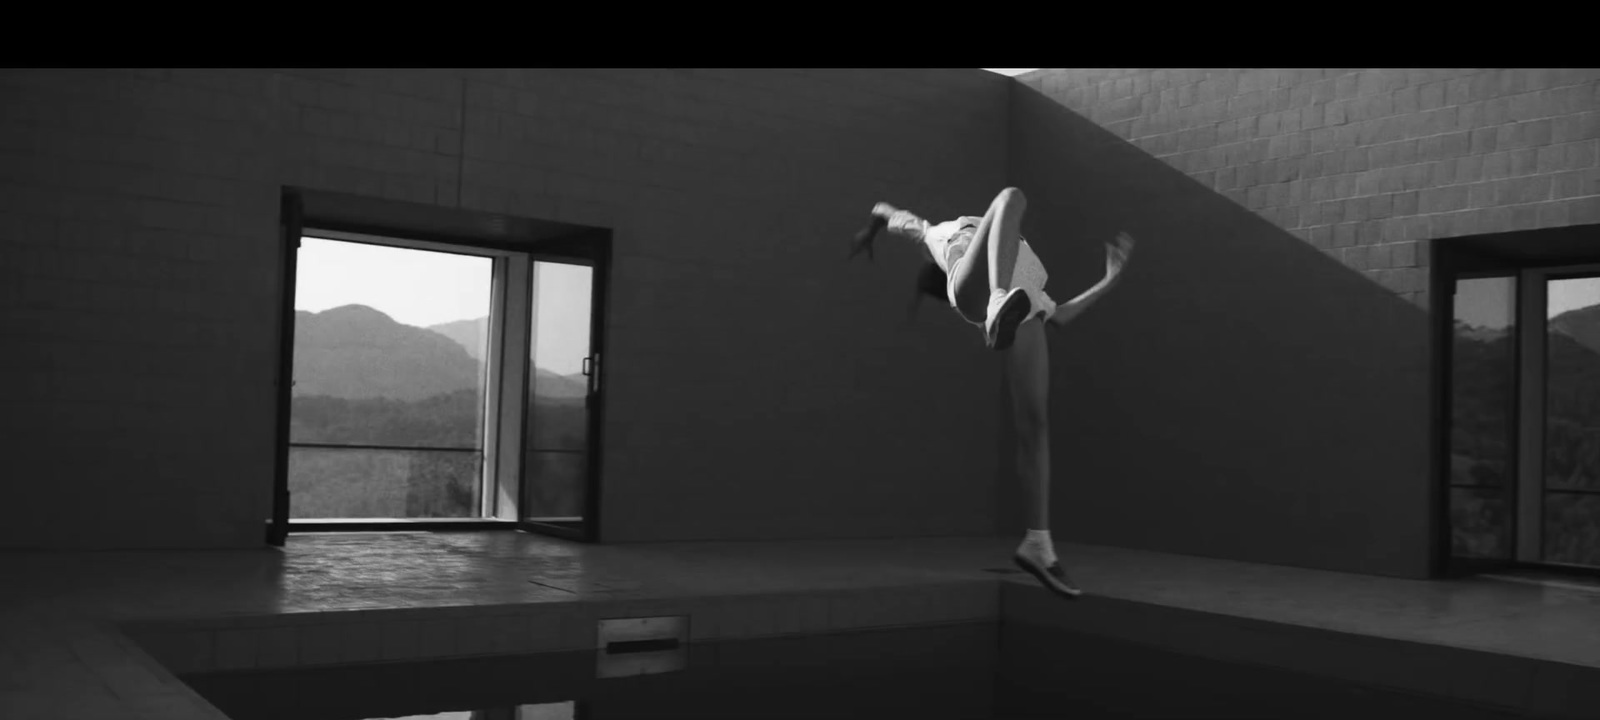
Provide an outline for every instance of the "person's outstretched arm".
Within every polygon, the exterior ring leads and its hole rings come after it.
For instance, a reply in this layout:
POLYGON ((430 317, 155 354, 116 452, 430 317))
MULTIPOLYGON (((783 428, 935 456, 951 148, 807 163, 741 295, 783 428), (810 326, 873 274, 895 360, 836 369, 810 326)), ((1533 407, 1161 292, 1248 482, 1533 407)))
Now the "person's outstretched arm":
POLYGON ((880 202, 874 208, 872 213, 875 217, 882 218, 886 223, 884 229, 892 234, 918 242, 922 241, 930 225, 927 221, 908 211, 895 208, 887 203, 880 202))
POLYGON ((1106 275, 1103 279, 1077 297, 1059 305, 1049 321, 1059 327, 1064 326, 1083 312, 1118 283, 1132 250, 1134 241, 1127 233, 1119 233, 1115 243, 1107 245, 1106 275))

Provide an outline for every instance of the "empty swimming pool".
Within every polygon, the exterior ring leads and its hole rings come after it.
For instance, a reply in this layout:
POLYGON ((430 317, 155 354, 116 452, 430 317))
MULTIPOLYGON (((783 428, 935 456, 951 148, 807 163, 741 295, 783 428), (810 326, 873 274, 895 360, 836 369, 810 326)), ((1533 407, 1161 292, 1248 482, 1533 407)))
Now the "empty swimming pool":
POLYGON ((562 718, 915 718, 919 720, 1003 718, 1194 718, 1311 719, 1444 717, 1459 720, 1520 717, 1507 711, 1353 685, 1269 668, 1222 663, 1111 640, 1010 623, 980 624, 698 644, 671 649, 645 647, 635 653, 565 653, 287 671, 193 675, 183 679, 234 720, 356 720, 417 717, 483 720, 554 720, 562 718))

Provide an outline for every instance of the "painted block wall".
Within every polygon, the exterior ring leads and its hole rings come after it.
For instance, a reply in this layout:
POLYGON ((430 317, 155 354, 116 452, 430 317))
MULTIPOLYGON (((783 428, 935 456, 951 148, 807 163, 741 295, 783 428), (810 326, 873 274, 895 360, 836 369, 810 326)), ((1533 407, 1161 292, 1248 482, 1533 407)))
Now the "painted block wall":
POLYGON ((10 390, 0 400, 0 430, 10 449, 7 502, 0 506, 0 546, 68 548, 259 548, 270 509, 279 285, 278 196, 283 185, 609 227, 615 243, 610 314, 603 537, 610 541, 982 534, 994 528, 997 375, 979 340, 938 325, 954 320, 928 312, 909 324, 904 313, 914 266, 909 248, 884 250, 878 264, 845 263, 849 237, 881 198, 937 216, 983 205, 1005 182, 1008 79, 978 70, 823 71, 533 70, 10 70, 0 72, 0 338, 10 390))

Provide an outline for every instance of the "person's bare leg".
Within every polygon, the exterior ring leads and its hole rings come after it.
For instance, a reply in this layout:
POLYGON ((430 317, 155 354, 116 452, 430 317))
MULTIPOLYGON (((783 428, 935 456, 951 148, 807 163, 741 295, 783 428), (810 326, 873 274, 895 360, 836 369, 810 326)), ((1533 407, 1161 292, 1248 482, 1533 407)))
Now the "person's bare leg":
POLYGON ((1049 590, 1068 597, 1076 597, 1080 591, 1059 567, 1050 535, 1049 485, 1051 477, 1049 419, 1049 351, 1043 320, 1031 320, 1022 323, 1017 329, 1015 343, 1005 352, 1008 385, 1012 403, 1014 428, 1017 439, 1015 451, 1017 472, 1021 485, 1027 531, 1016 552, 1018 564, 1031 573, 1049 590))
POLYGON ((1008 290, 1013 287, 1012 278, 1020 245, 1020 225, 1027 204, 1025 195, 1018 188, 1008 187, 1001 192, 991 204, 991 210, 986 214, 977 231, 978 236, 987 236, 989 285, 991 289, 1008 290))
POLYGON ((987 316, 988 306, 996 290, 1009 290, 1020 245, 1020 223, 1026 208, 1026 198, 1018 188, 1008 187, 1000 192, 992 202, 976 229, 972 242, 962 259, 952 271, 951 282, 953 299, 962 315, 973 322, 982 322, 987 316))
POLYGON ((992 349, 1003 352, 1014 342, 1017 329, 1033 312, 1031 295, 1013 285, 1015 268, 1021 245, 1020 224, 1027 200, 1017 188, 1006 188, 995 199, 975 230, 971 243, 953 271, 950 295, 961 314, 969 321, 983 325, 986 344, 992 349))
POLYGON ((1048 497, 1050 469, 1048 407, 1049 375, 1048 345, 1042 322, 1029 321, 1019 327, 1015 344, 1005 353, 1014 427, 1017 436, 1016 465, 1022 487, 1027 530, 1049 531, 1049 512, 1048 497))

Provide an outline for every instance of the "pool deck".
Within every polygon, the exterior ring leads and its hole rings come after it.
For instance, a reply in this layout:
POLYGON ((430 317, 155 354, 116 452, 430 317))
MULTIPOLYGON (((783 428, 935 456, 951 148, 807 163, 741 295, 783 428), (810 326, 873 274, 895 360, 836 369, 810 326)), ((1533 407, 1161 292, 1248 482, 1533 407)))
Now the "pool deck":
POLYGON ((1021 575, 1004 574, 1015 539, 986 537, 792 542, 719 542, 592 546, 512 532, 296 534, 283 549, 198 552, 0 552, 0 718, 153 718, 222 720, 224 716, 177 679, 184 674, 594 648, 597 619, 687 614, 693 641, 707 641, 981 621, 1057 626, 1238 662, 1269 664, 1558 716, 1577 717, 1600 706, 1600 589, 1484 579, 1420 582, 1091 546, 1058 545, 1064 564, 1089 594, 1078 602, 1055 599, 1021 575))

